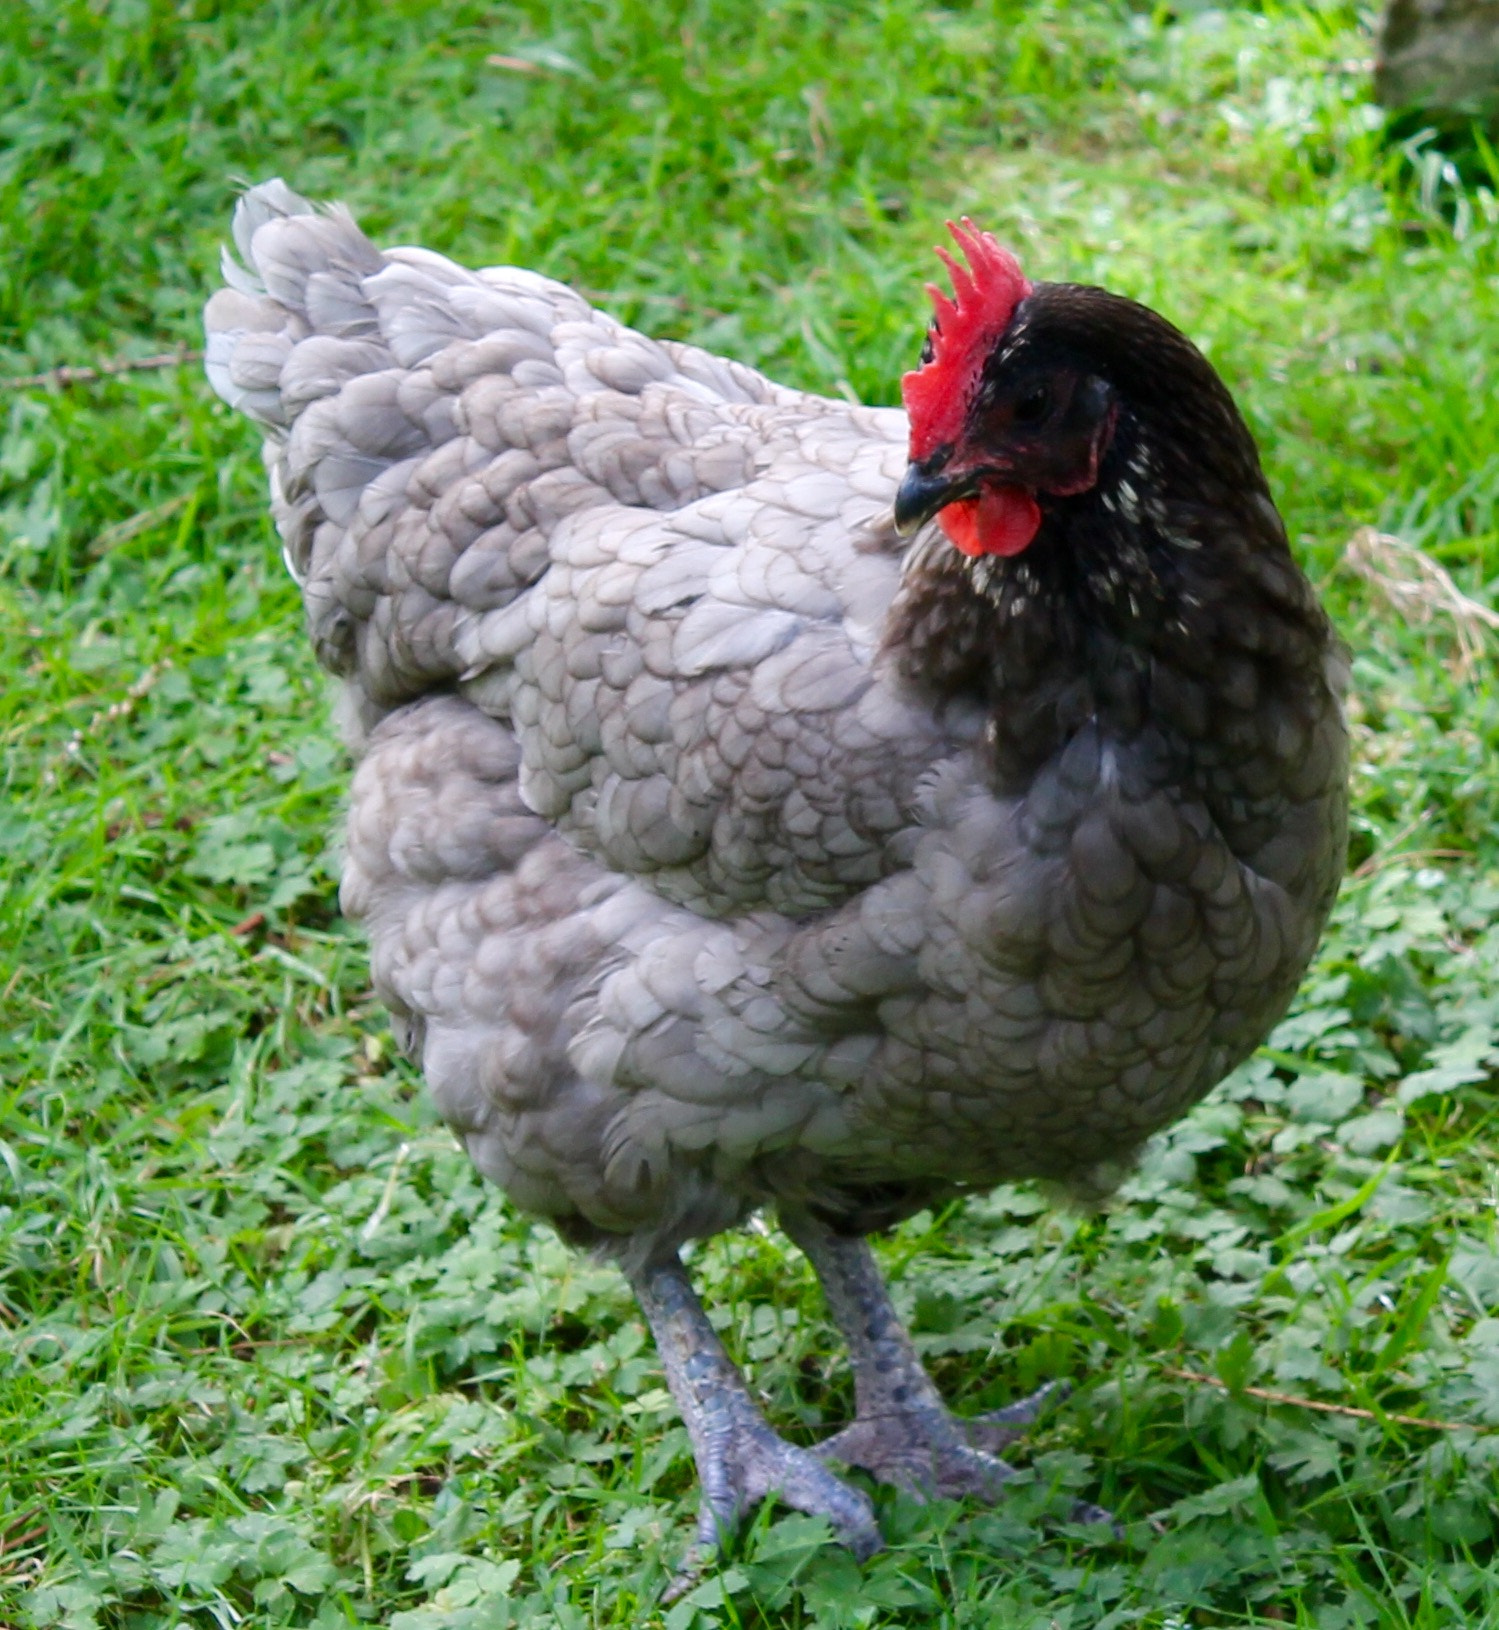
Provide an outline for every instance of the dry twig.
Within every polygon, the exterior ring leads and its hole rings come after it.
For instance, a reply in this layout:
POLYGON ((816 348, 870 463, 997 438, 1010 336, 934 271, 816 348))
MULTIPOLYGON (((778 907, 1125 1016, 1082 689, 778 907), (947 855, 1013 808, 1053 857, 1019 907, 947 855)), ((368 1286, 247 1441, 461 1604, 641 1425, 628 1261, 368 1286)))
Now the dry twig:
POLYGON ((1171 1367, 1163 1367, 1160 1373, 1169 1378, 1210 1386, 1226 1391, 1241 1393, 1267 1402, 1301 1408, 1321 1413, 1380 1422, 1387 1421, 1422 1429, 1451 1432, 1467 1429, 1478 1430, 1463 1423, 1441 1421, 1395 1413, 1384 1413, 1353 1406, 1342 1405, 1254 1386, 1233 1389, 1220 1378, 1199 1372, 1171 1367))
POLYGON ((1458 679, 1466 678, 1483 652, 1485 634, 1499 629, 1499 614, 1462 592, 1444 567, 1416 546, 1369 526, 1356 531, 1345 549, 1344 560, 1353 572, 1381 591, 1396 612, 1417 626, 1429 625, 1438 615, 1451 618, 1459 652, 1455 670, 1458 679))
POLYGON ((50 789, 58 784, 60 766, 81 764, 84 745, 111 724, 130 717, 164 672, 172 666, 171 658, 164 658, 150 665, 128 689, 121 699, 98 711, 84 724, 77 728, 62 748, 57 760, 43 771, 43 785, 50 789))
POLYGON ((46 1525, 37 1525, 20 1534, 8 1534, 0 1542, 0 1554, 23 1548, 47 1533, 46 1525))
POLYGON ((1373 854, 1350 873, 1353 878, 1360 879, 1369 877, 1391 865, 1435 859, 1473 859, 1473 851, 1453 848, 1427 848, 1412 850, 1382 850, 1373 854))
POLYGON ((75 385, 93 384, 110 377, 135 372, 156 370, 201 362, 204 352, 180 347, 176 351, 140 358, 105 361, 95 366, 62 366, 29 375, 0 379, 0 389, 29 389, 42 387, 60 389, 75 385))
POLYGON ((34 1507, 12 1519, 0 1535, 0 1553, 16 1549, 46 1531, 44 1525, 27 1528, 27 1524, 34 1524, 41 1513, 41 1507, 34 1507))

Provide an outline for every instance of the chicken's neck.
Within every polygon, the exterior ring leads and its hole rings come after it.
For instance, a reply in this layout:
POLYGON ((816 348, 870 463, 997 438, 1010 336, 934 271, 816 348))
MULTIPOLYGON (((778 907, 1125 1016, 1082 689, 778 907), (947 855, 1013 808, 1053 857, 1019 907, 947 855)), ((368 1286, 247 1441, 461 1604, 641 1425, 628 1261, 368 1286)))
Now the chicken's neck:
POLYGON ((1091 724, 1115 740, 1133 740, 1152 730, 1184 760, 1178 773, 1241 763, 1248 779, 1262 778, 1264 755, 1282 758, 1286 735, 1301 736, 1329 705, 1324 665, 1332 636, 1313 592, 1295 564, 1252 452, 1236 471, 1166 456, 1135 423, 1123 426, 1092 490, 1068 498, 1042 498, 1043 522, 1033 544, 1020 556, 965 558, 936 536, 912 557, 887 642, 905 677, 935 700, 978 702, 989 712, 988 751, 997 792, 1020 792, 1077 731, 1091 724))

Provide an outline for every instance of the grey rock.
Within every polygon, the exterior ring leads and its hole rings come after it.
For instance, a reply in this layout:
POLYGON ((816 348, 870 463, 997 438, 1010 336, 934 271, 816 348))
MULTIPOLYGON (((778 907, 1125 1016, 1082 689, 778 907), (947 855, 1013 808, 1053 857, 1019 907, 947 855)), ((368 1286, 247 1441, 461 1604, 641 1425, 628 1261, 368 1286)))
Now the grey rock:
POLYGON ((1377 98, 1386 108, 1492 120, 1499 112, 1499 0, 1390 0, 1380 21, 1374 81, 1377 98))

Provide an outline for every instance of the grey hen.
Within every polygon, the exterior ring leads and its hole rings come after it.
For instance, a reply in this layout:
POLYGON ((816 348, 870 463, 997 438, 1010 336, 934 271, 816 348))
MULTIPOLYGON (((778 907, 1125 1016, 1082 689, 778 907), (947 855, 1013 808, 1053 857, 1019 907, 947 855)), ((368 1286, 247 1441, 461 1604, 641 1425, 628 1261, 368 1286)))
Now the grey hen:
POLYGON ((1340 663, 1323 612, 1292 558, 1248 431, 1212 367, 1159 315, 1097 288, 1027 282, 1009 255, 965 224, 920 367, 903 381, 908 416, 795 392, 691 346, 645 339, 539 275, 507 268, 470 272, 421 249, 375 250, 342 209, 316 210, 276 181, 248 193, 233 222, 240 256, 207 309, 209 377, 218 393, 264 426, 273 508, 320 660, 341 679, 354 778, 342 903, 369 931, 376 983, 443 1111, 483 1173, 570 1238, 616 1257, 648 1317, 699 1462, 705 1546, 767 1492, 827 1517, 856 1552, 879 1544, 869 1501, 825 1464, 852 1463, 921 1492, 993 1494, 1009 1471, 996 1452, 1038 1400, 971 1422, 948 1413, 897 1320, 862 1237, 942 1198, 1011 1178, 1045 1178, 1088 1196, 1108 1192, 1146 1137, 1187 1109, 1256 1045, 1286 1007, 1313 949, 1343 866, 1347 791, 1340 663), (677 1249, 769 1205, 812 1259, 855 1364, 856 1421, 815 1453, 786 1444, 767 1425, 693 1295, 677 1249))

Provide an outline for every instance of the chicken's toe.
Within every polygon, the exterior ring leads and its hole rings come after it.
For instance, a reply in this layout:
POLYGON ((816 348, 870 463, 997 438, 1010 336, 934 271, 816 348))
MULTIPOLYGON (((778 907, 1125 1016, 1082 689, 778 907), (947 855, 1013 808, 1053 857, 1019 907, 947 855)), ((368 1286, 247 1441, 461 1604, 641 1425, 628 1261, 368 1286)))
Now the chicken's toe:
POLYGON ((826 1517, 838 1539, 861 1559, 880 1548, 882 1542, 869 1498, 834 1475, 817 1454, 787 1443, 768 1425, 714 1331, 679 1261, 672 1255, 632 1274, 632 1283, 655 1336, 671 1391, 679 1406, 692 1444, 702 1489, 695 1548, 667 1592, 670 1599, 688 1589, 704 1563, 738 1527, 746 1513, 772 1493, 796 1511, 826 1517))
POLYGON ((924 1369, 909 1336, 902 1326, 865 1241, 837 1234, 811 1214, 788 1209, 782 1212, 783 1223, 813 1261, 834 1318, 848 1341, 855 1379, 856 1420, 817 1448, 821 1457, 859 1467, 920 1497, 973 1497, 993 1501, 1014 1472, 999 1455, 1050 1403, 1070 1391, 1065 1382, 1054 1382, 1007 1406, 972 1419, 954 1416, 924 1369))
POLYGON ((964 1422, 944 1411, 923 1410, 862 1417, 817 1447, 820 1456, 865 1470, 878 1480, 895 1485, 923 1500, 932 1497, 997 1499, 1004 1483, 1014 1475, 1013 1469, 996 1455, 967 1441, 964 1422))
POLYGON ((732 1425, 713 1440, 697 1458, 703 1493, 697 1533, 698 1545, 715 1549, 737 1528, 745 1513, 771 1495, 804 1514, 826 1516, 837 1538, 861 1560, 880 1548, 882 1541, 868 1497, 833 1474, 817 1454, 785 1442, 754 1411, 735 1409, 732 1425))
POLYGON ((1027 1428, 1035 1422, 1050 1404, 1063 1402, 1071 1393, 1071 1384, 1065 1380, 1056 1380, 1045 1384, 1025 1397, 1002 1407, 971 1418, 959 1419, 958 1424, 969 1444, 974 1448, 995 1455, 1024 1435, 1027 1428))

